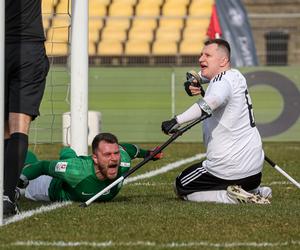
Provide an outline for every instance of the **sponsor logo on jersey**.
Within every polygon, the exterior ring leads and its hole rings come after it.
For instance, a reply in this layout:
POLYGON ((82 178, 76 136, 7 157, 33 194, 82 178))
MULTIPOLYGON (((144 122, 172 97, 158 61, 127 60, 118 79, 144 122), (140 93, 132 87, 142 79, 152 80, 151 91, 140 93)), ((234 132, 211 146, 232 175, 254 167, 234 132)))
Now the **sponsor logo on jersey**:
POLYGON ((93 193, 88 193, 82 192, 82 195, 87 196, 91 196, 95 194, 93 193))
POLYGON ((226 71, 222 72, 216 76, 213 80, 213 82, 221 81, 222 77, 222 76, 226 74, 226 71))
POLYGON ((68 163, 66 162, 58 162, 55 167, 55 172, 66 172, 67 166, 68 163))
POLYGON ((130 163, 126 162, 121 162, 120 165, 122 167, 130 167, 130 163))

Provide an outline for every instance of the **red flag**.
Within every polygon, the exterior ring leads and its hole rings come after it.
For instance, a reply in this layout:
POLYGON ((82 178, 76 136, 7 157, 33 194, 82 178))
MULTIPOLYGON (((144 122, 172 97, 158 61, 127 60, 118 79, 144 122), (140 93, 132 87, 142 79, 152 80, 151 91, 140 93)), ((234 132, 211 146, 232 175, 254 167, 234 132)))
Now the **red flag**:
POLYGON ((213 4, 211 17, 210 19, 210 23, 207 32, 208 37, 211 39, 220 38, 222 34, 222 31, 219 23, 217 11, 215 4, 213 4))

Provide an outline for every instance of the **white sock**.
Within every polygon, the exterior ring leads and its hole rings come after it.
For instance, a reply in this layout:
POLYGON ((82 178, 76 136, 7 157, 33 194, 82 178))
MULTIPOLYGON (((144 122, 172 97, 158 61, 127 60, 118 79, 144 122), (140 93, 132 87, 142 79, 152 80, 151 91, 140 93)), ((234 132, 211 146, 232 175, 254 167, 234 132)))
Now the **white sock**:
POLYGON ((184 199, 188 201, 201 202, 214 202, 219 203, 234 204, 238 204, 237 201, 234 200, 227 195, 227 191, 225 190, 219 190, 215 191, 207 191, 195 192, 185 196, 184 199))
POLYGON ((272 189, 269 187, 264 186, 266 187, 264 187, 260 186, 256 188, 247 192, 255 194, 257 194, 265 198, 272 198, 272 189))

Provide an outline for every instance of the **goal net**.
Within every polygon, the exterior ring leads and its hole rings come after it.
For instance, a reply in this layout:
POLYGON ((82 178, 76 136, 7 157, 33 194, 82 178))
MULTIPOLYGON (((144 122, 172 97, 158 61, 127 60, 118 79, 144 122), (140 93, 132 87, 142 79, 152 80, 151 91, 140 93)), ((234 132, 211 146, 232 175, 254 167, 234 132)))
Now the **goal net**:
POLYGON ((44 143, 61 143, 62 139, 61 118, 63 113, 70 110, 70 68, 68 65, 70 53, 70 39, 71 19, 70 4, 69 0, 65 1, 55 0, 42 0, 42 6, 43 22, 46 39, 45 45, 50 64, 50 69, 47 78, 47 82, 40 110, 41 115, 31 124, 30 133, 30 141, 33 145, 44 143))
POLYGON ((46 38, 45 46, 50 63, 50 70, 48 74, 46 87, 42 103, 40 109, 41 116, 32 123, 30 131, 30 141, 33 145, 49 143, 63 143, 72 146, 79 154, 87 153, 86 133, 87 113, 87 91, 88 85, 87 76, 88 60, 87 45, 88 35, 87 31, 88 9, 88 1, 72 0, 43 0, 42 4, 43 22, 46 38), (69 118, 70 123, 63 129, 62 124, 63 114, 72 116, 73 119, 69 118), (74 134, 83 136, 70 137, 69 136, 74 128, 74 134), (71 106, 72 99, 76 100, 71 106), (70 91, 73 84, 74 91, 70 91), (63 133, 65 128, 68 133, 63 133), (78 93, 81 95, 78 99, 78 93))

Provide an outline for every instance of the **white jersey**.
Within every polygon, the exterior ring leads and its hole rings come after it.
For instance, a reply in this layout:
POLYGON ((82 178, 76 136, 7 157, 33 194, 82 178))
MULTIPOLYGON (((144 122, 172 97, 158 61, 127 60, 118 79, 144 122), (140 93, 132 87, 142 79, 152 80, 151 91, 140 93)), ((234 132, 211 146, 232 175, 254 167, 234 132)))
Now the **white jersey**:
POLYGON ((207 159, 203 162, 203 166, 211 173, 219 178, 232 180, 244 178, 261 172, 264 159, 264 153, 262 149, 262 145, 261 138, 255 124, 254 120, 251 100, 248 93, 246 81, 242 74, 237 69, 231 69, 218 75, 211 80, 206 91, 204 99, 208 105, 212 108, 212 116, 203 122, 203 129, 204 143, 207 149, 207 159))

